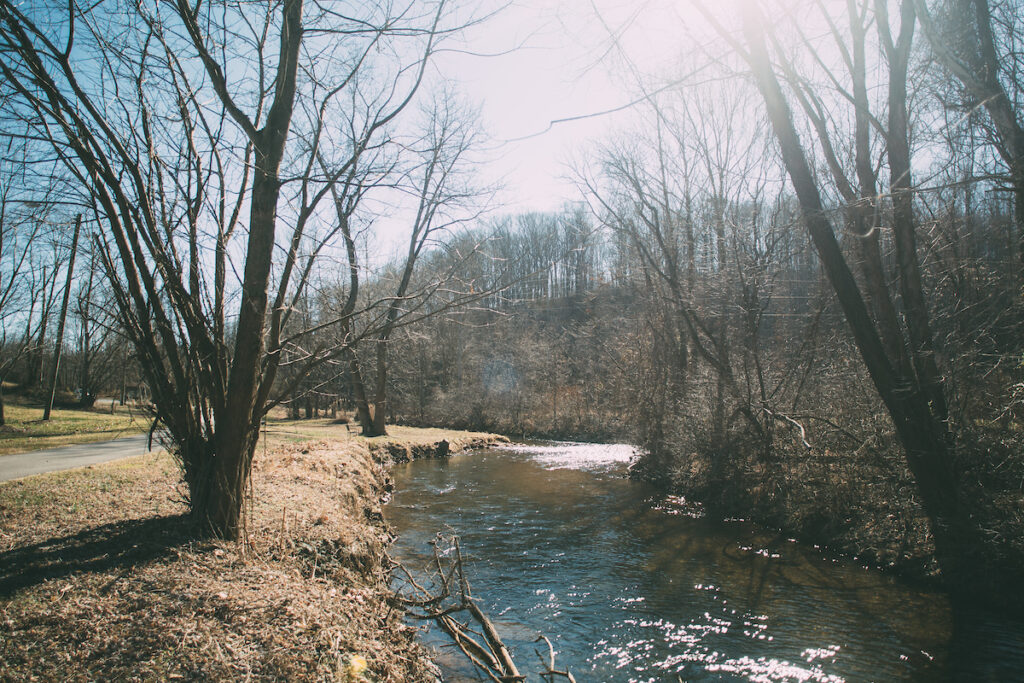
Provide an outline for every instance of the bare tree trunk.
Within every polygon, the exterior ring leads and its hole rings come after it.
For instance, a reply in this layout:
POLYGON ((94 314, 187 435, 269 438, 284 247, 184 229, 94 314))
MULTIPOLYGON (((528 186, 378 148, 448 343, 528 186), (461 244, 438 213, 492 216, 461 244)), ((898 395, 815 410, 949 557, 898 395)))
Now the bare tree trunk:
POLYGON ((764 20, 755 9, 744 13, 744 31, 750 51, 748 61, 766 105, 771 124, 782 153, 784 164, 800 203, 805 222, 872 380, 892 419, 922 500, 923 507, 931 522, 936 546, 936 555, 948 585, 958 588, 971 588, 980 571, 972 565, 969 553, 976 535, 961 507, 944 425, 931 410, 930 390, 899 376, 890 363, 877 330, 839 246, 823 208, 818 189, 792 120, 790 110, 771 65, 763 32, 764 20))
POLYGON ((66 279, 61 308, 58 321, 58 328, 53 363, 53 367, 49 384, 49 397, 42 417, 42 421, 49 421, 53 405, 62 350, 66 317, 69 301, 81 222, 81 213, 76 218, 66 279))
POLYGON ((384 339, 378 339, 376 346, 375 389, 375 395, 372 418, 372 436, 386 435, 387 387, 387 347, 388 341, 384 339))
MULTIPOLYGON (((239 537, 243 495, 248 483, 252 458, 259 435, 260 420, 256 404, 261 368, 271 257, 273 252, 277 202, 280 186, 276 176, 284 143, 282 135, 269 157, 258 152, 253 185, 248 246, 242 290, 242 303, 237 326, 235 350, 224 404, 216 419, 215 446, 209 480, 201 483, 199 500, 192 494, 193 513, 202 526, 218 537, 233 540, 239 537)), ((298 30, 301 0, 292 0, 285 15, 297 12, 298 16, 285 18, 294 21, 293 30, 298 30)))
POLYGON ((879 327, 879 333, 892 363, 904 372, 909 369, 898 316, 888 288, 881 252, 881 231, 876 169, 874 165, 870 133, 870 103, 866 82, 866 64, 865 51, 867 28, 864 17, 851 5, 849 9, 853 49, 852 79, 855 102, 855 163, 859 189, 859 199, 852 211, 861 257, 861 270, 866 286, 867 298, 879 327))
POLYGON ((218 434, 213 446, 215 457, 208 458, 209 470, 205 478, 197 482, 198 486, 190 489, 193 515, 205 530, 217 537, 235 540, 240 537, 243 525, 243 502, 249 482, 249 476, 259 432, 257 428, 246 433, 242 430, 227 430, 218 434), (238 437, 240 441, 229 441, 238 437))
POLYGON ((349 360, 350 373, 358 420, 362 427, 362 436, 378 436, 373 431, 372 418, 362 375, 354 349, 349 348, 346 352, 349 360))
POLYGON ((893 211, 893 229, 898 263, 901 298, 904 304, 911 355, 918 382, 941 426, 941 432, 945 435, 948 431, 945 425, 948 414, 942 379, 936 361, 934 344, 927 307, 924 297, 917 251, 916 226, 913 209, 912 175, 907 114, 907 72, 916 17, 913 3, 909 0, 901 2, 901 19, 899 35, 894 43, 888 27, 888 17, 884 12, 884 0, 875 0, 881 11, 878 20, 879 28, 889 60, 889 128, 886 140, 886 149, 890 170, 893 211))
MULTIPOLYGON (((243 274, 241 302, 236 332, 236 339, 224 402, 214 406, 216 428, 210 478, 201 484, 200 499, 192 499, 193 513, 203 527, 219 538, 237 539, 240 533, 243 496, 247 486, 262 416, 262 405, 257 405, 261 387, 270 272, 275 241, 276 211, 281 185, 278 175, 289 131, 295 101, 298 55, 302 40, 303 0, 286 0, 283 4, 280 49, 273 102, 267 114, 264 128, 257 131, 242 113, 233 113, 250 132, 255 151, 248 240, 243 274)), ((200 33, 193 33, 193 42, 203 55, 211 79, 221 84, 221 98, 230 111, 237 112, 223 84, 223 74, 210 58, 200 33)), ((179 3, 179 13, 194 19, 189 6, 179 3)))

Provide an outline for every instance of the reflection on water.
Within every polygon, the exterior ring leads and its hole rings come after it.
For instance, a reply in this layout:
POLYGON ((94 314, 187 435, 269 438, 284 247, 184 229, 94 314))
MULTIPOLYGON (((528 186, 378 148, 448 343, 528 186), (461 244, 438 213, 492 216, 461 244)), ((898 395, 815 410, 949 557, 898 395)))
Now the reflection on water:
MULTIPOLYGON (((542 632, 554 641, 560 666, 567 665, 580 681, 830 681, 955 680, 970 672, 982 673, 980 680, 1008 680, 1022 674, 1024 627, 979 616, 955 620, 946 599, 850 563, 827 559, 785 538, 742 522, 719 522, 700 517, 685 501, 657 495, 651 487, 623 478, 632 449, 621 445, 550 444, 512 446, 440 460, 417 461, 395 467, 396 493, 385 514, 400 534, 394 553, 411 567, 429 557, 428 540, 445 527, 460 534, 474 591, 527 672, 537 663, 533 641, 542 632), (961 646, 975 638, 977 646, 961 646)), ((452 680, 479 680, 446 650, 443 636, 427 633, 426 641, 440 648, 438 659, 452 680)))

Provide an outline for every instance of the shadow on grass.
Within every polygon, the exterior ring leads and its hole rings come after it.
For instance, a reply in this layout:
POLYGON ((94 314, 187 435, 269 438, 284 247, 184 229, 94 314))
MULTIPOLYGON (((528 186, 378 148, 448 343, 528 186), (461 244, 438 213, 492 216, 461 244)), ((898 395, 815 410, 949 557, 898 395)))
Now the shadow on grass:
POLYGON ((16 592, 51 579, 65 577, 78 572, 98 572, 129 568, 171 555, 173 549, 195 539, 195 525, 187 514, 124 520, 87 529, 78 533, 12 549, 0 554, 0 598, 10 597, 16 592))

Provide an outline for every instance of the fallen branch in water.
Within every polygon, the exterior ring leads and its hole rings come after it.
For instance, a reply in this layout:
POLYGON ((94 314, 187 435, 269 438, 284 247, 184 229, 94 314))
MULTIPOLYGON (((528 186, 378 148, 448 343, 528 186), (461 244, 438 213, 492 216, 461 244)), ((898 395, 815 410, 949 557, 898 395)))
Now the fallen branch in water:
MULTIPOLYGON (((433 550, 432 561, 423 573, 425 578, 419 579, 403 565, 391 559, 392 573, 400 585, 394 591, 391 601, 413 619, 434 621, 446 633, 473 664, 496 683, 511 683, 526 681, 526 677, 520 673, 510 652, 491 621, 475 602, 465 574, 459 536, 446 537, 439 533, 431 543, 433 550), (461 613, 469 616, 462 622, 454 616, 461 613)), ((536 641, 544 640, 548 644, 549 656, 545 669, 539 676, 549 683, 559 676, 575 683, 572 673, 555 670, 555 651, 549 639, 542 635, 536 641)))
POLYGON ((547 644, 549 653, 549 659, 546 664, 543 658, 538 650, 537 654, 541 661, 542 665, 546 665, 546 670, 539 675, 549 683, 553 683, 555 676, 560 676, 565 678, 571 683, 577 683, 572 674, 568 670, 562 671, 555 670, 555 652, 551 641, 545 635, 541 635, 533 642, 539 642, 542 640, 547 644))

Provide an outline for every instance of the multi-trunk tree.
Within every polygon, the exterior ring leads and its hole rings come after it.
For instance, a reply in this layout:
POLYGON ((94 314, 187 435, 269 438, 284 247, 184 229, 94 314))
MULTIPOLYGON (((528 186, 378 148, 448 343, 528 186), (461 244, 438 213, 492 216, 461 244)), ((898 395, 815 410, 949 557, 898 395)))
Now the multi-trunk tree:
POLYGON ((841 76, 825 67, 824 50, 812 48, 814 57, 841 95, 830 101, 851 103, 856 181, 849 181, 834 152, 843 134, 829 128, 837 112, 826 114, 820 103, 833 97, 811 87, 809 79, 800 78, 773 27, 756 4, 745 5, 742 16, 742 38, 733 36, 706 7, 704 14, 747 65, 761 95, 787 173, 800 204, 805 225, 841 307, 869 375, 893 423, 934 534, 937 556, 951 587, 982 590, 980 579, 987 569, 978 567, 973 554, 981 539, 962 501, 954 466, 954 434, 950 427, 943 376, 938 367, 929 309, 926 303, 918 245, 909 118, 908 71, 917 21, 916 6, 911 0, 891 4, 884 0, 857 3, 851 0, 846 11, 847 31, 821 7, 847 73, 841 76), (785 75, 823 151, 858 238, 868 242, 860 251, 859 281, 837 238, 823 192, 821 176, 812 170, 811 157, 795 121, 779 72, 785 75), (881 229, 891 230, 897 283, 890 282, 881 267, 872 234, 881 229), (876 73, 882 73, 883 111, 872 111, 864 79, 866 49, 876 73), (876 143, 880 145, 889 177, 885 186, 872 169, 877 160, 870 155, 876 143), (868 39, 868 25, 874 25, 874 35, 868 39))
POLYGON ((291 325, 292 310, 305 294, 318 257, 333 249, 342 229, 329 206, 332 188, 348 179, 368 151, 386 143, 400 115, 413 100, 440 41, 459 27, 452 25, 450 2, 357 4, 289 0, 271 5, 171 2, 43 3, 31 6, 0 0, 0 65, 13 111, 32 135, 42 138, 74 177, 85 204, 96 203, 102 228, 92 236, 112 285, 121 326, 133 344, 150 387, 158 416, 182 465, 193 512, 204 531, 226 538, 237 538, 242 527, 242 507, 261 421, 275 400, 278 370, 285 349, 300 348, 292 376, 340 356, 351 338, 330 346, 304 345, 312 331, 291 325))

